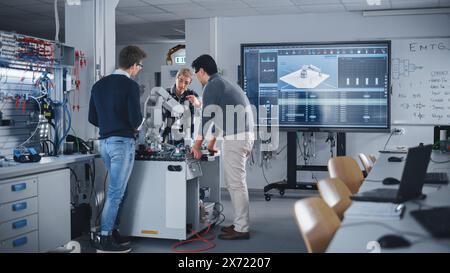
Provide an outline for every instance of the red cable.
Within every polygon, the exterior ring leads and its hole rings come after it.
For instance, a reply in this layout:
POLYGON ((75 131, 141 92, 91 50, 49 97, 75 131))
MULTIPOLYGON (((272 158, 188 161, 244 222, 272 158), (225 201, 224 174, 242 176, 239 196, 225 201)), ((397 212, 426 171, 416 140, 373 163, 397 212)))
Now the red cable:
MULTIPOLYGON (((193 253, 205 251, 213 248, 217 245, 213 242, 209 240, 211 240, 215 239, 215 236, 211 236, 213 237, 207 239, 203 237, 193 230, 194 235, 198 238, 194 238, 178 242, 174 244, 171 248, 173 251, 183 253, 193 253), (205 242, 208 246, 204 248, 195 249, 187 250, 177 250, 176 248, 180 246, 191 242, 195 242, 196 241, 200 241, 205 242)), ((203 236, 207 234, 210 231, 211 225, 208 225, 208 227, 206 231, 202 234, 203 236)))
POLYGON ((16 98, 15 105, 15 109, 18 109, 19 108, 20 100, 20 96, 17 96, 16 98))
POLYGON ((75 91, 73 94, 73 111, 77 110, 78 113, 80 109, 80 94, 79 94, 81 86, 80 75, 80 71, 83 66, 83 61, 84 53, 81 51, 76 51, 75 54, 75 65, 74 69, 75 85, 76 86, 75 91))
MULTIPOLYGON (((55 51, 53 45, 50 46, 50 47, 52 54, 51 62, 50 67, 50 74, 54 74, 54 69, 55 51)), ((56 88, 56 81, 54 85, 55 90, 56 88)))
POLYGON ((77 80, 78 80, 77 71, 79 57, 79 53, 78 50, 75 50, 74 59, 75 57, 75 64, 72 72, 73 74, 74 81, 75 85, 75 89, 72 93, 72 111, 75 111, 76 108, 75 103, 75 94, 78 89, 77 80))
POLYGON ((22 109, 22 113, 24 113, 26 108, 26 98, 25 96, 23 103, 22 109))

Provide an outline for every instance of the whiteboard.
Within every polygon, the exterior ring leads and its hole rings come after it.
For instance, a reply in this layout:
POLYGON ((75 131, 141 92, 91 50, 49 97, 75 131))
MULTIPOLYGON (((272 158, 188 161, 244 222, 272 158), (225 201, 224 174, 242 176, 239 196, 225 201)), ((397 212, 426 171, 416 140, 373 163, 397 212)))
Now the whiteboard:
POLYGON ((392 82, 391 119, 393 124, 442 125, 446 125, 450 124, 450 38, 436 38, 434 39, 401 39, 392 41, 391 76, 392 82))

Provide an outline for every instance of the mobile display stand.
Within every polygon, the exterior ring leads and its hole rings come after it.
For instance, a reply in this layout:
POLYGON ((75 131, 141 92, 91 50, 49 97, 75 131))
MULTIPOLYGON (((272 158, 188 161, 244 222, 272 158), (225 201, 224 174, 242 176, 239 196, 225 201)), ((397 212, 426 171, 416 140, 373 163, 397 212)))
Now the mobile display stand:
MULTIPOLYGON (((264 193, 266 201, 270 201, 272 194, 267 193, 271 190, 275 189, 279 190, 279 193, 282 197, 284 194, 286 189, 307 190, 317 190, 317 186, 315 182, 297 182, 297 171, 328 171, 327 166, 319 165, 297 165, 297 143, 296 136, 297 132, 293 131, 287 131, 287 180, 282 181, 269 184, 264 187, 264 193)), ((337 156, 344 156, 346 148, 345 133, 337 132, 337 148, 336 152, 337 156)))

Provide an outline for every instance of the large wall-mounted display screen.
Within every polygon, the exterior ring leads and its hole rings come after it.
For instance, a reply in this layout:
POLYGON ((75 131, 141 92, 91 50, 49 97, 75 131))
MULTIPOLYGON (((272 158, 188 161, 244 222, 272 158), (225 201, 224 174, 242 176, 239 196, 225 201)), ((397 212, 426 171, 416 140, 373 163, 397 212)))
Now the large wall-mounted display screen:
POLYGON ((382 131, 390 129, 390 41, 370 42, 309 43, 257 44, 241 44, 241 83, 244 91, 253 105, 257 107, 263 106, 268 115, 258 115, 258 126, 265 126, 276 125, 282 128, 300 130, 375 131, 382 131), (278 106, 278 117, 270 115, 274 105, 278 106))

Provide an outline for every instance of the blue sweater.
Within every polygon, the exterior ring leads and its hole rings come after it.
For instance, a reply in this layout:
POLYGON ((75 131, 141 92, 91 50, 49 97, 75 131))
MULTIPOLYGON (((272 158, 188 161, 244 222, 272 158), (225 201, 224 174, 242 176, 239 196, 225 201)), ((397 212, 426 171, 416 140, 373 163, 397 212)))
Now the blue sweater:
POLYGON ((89 107, 89 122, 95 126, 99 127, 100 139, 116 136, 134 138, 136 130, 142 122, 142 115, 140 107, 140 96, 139 85, 133 80, 124 75, 113 74, 103 78, 94 84, 91 91, 91 95, 89 107))

